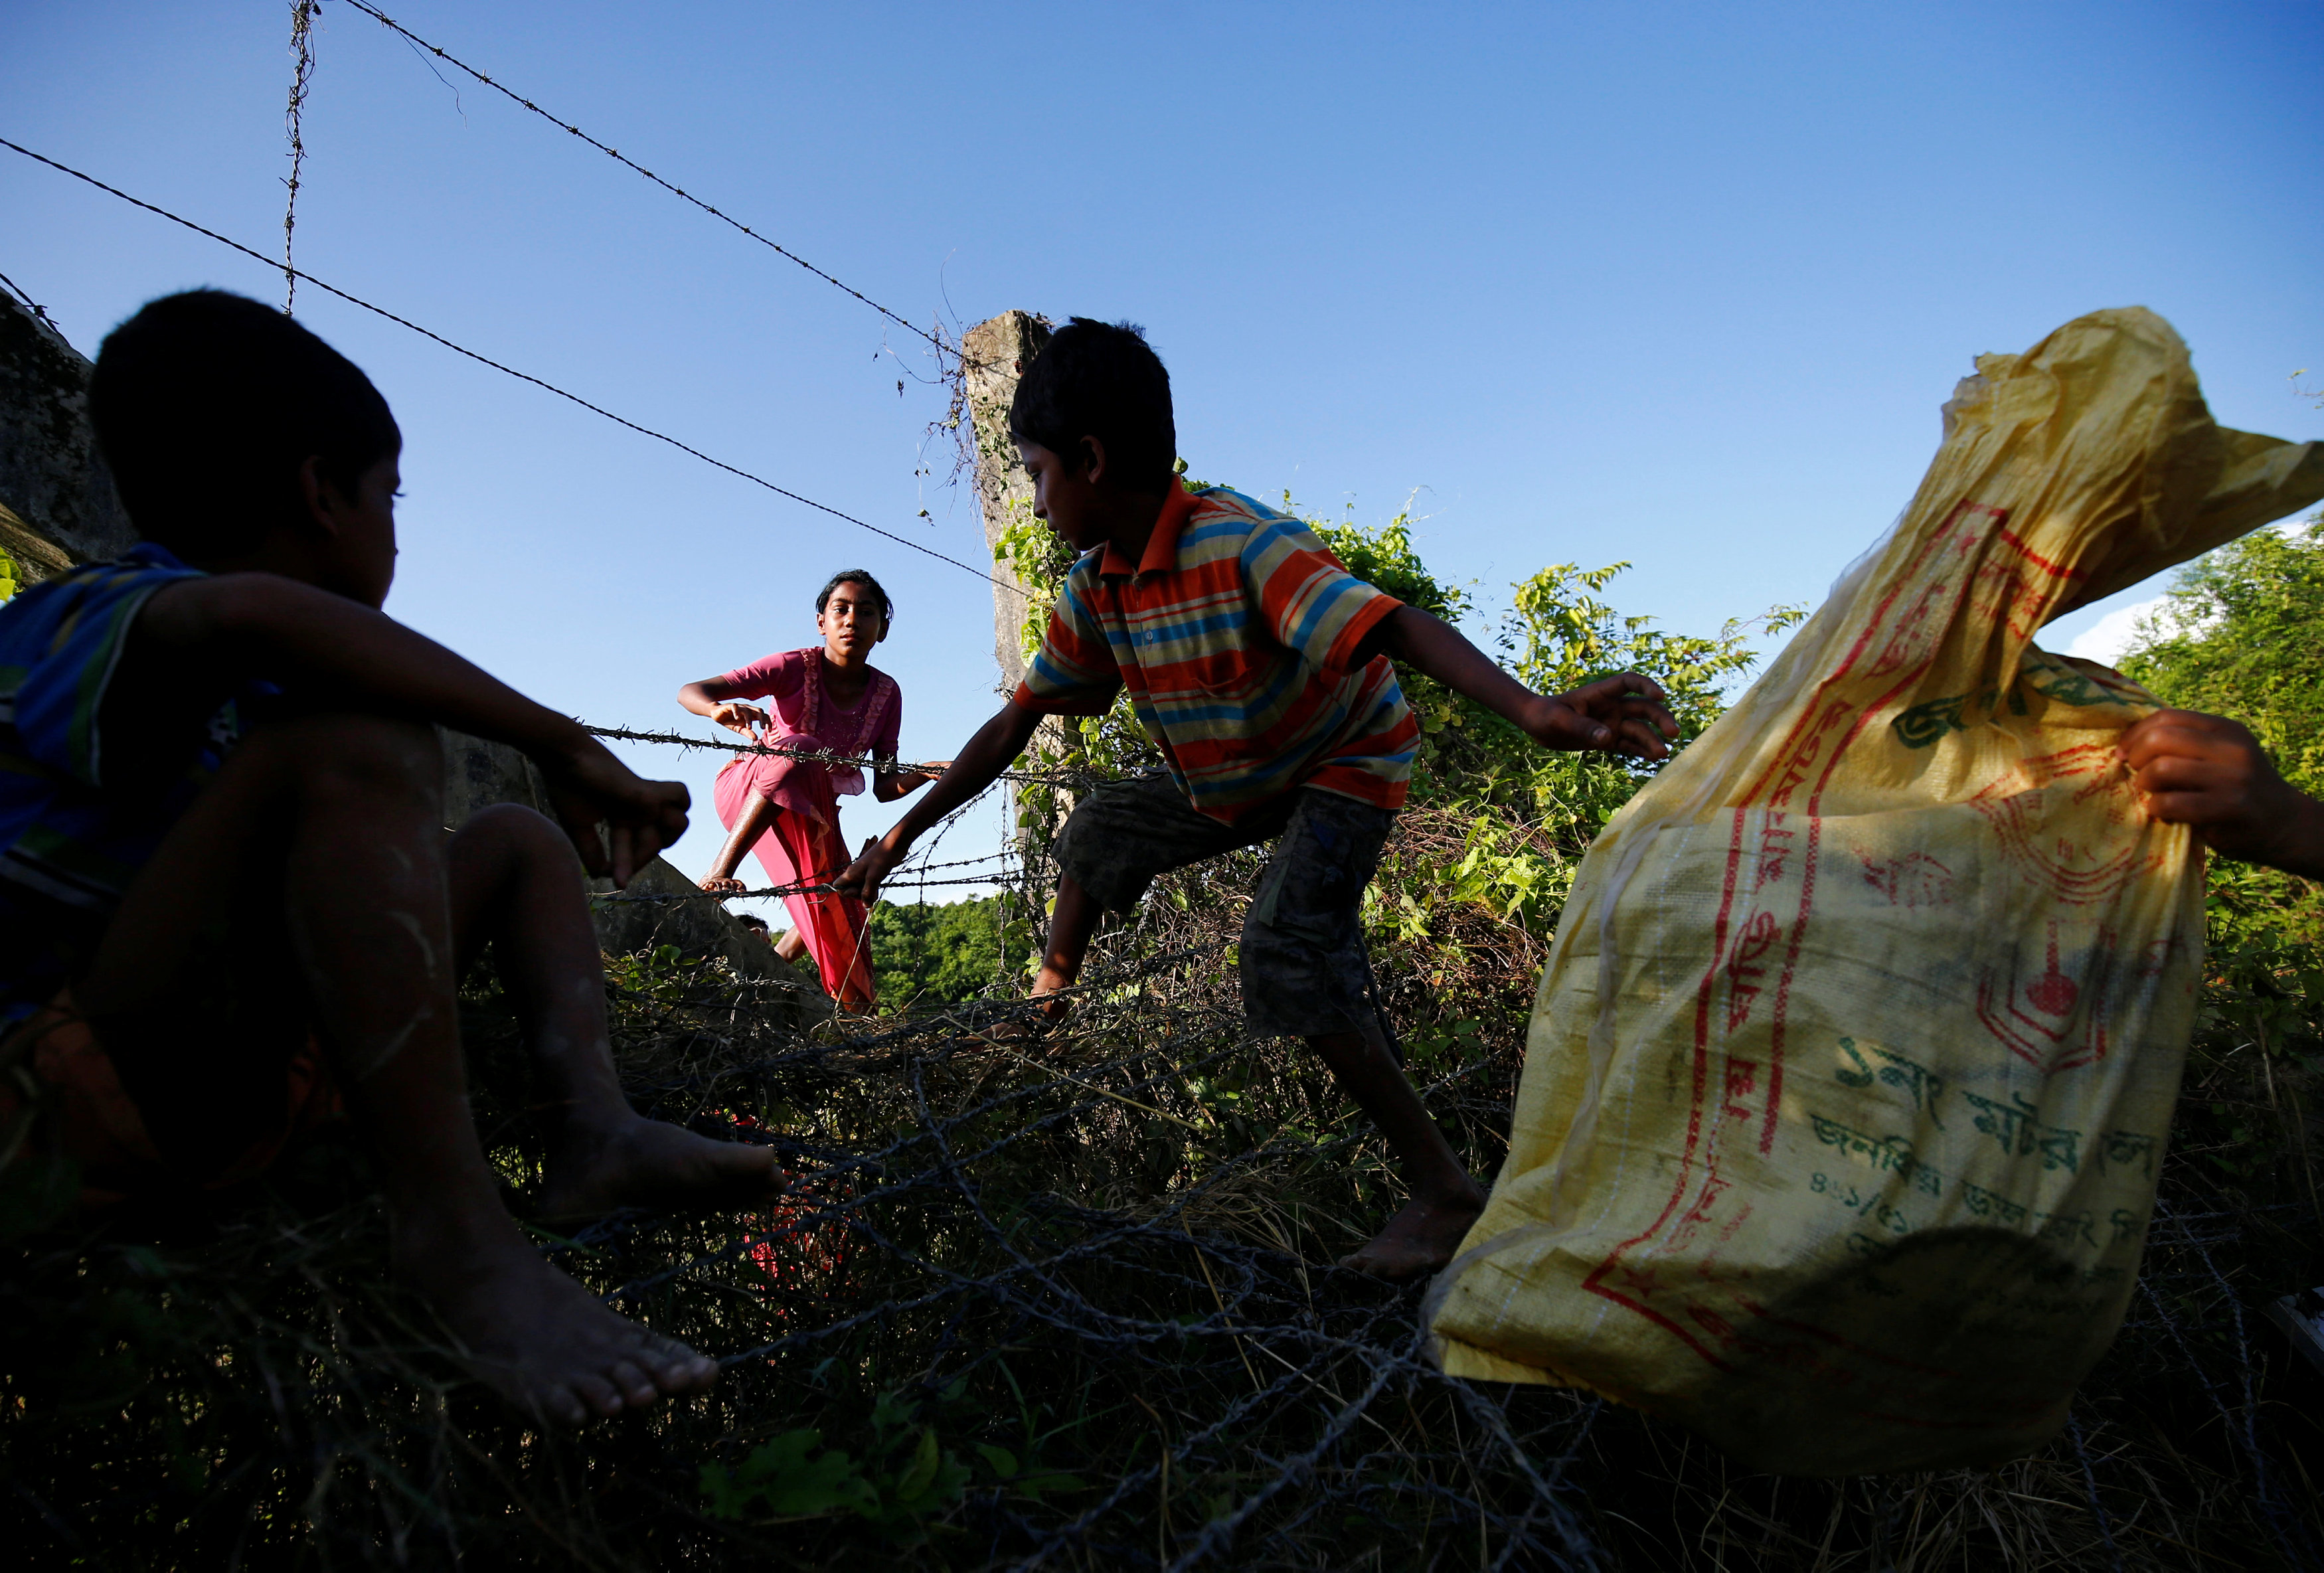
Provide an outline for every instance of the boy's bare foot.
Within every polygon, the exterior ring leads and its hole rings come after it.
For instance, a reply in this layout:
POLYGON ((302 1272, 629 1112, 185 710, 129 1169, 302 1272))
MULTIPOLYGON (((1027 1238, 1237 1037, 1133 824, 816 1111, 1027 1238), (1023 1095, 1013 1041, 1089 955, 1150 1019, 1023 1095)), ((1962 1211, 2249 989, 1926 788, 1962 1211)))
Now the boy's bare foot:
POLYGON ((522 1412, 570 1427, 651 1405, 661 1398, 706 1390, 719 1375, 716 1363, 609 1310, 580 1284, 542 1259, 511 1228, 506 1237, 467 1251, 410 1249, 397 1253, 402 1274, 426 1296, 463 1346, 472 1372, 522 1412))
POLYGON ((773 1148, 703 1136, 662 1121, 637 1117, 606 1133, 572 1133, 550 1164, 534 1209, 540 1221, 552 1227, 575 1227, 622 1208, 702 1210, 752 1208, 769 1202, 781 1189, 777 1155, 773 1148))
POLYGON ((706 892, 715 894, 738 894, 748 888, 739 878, 710 876, 703 878, 699 882, 700 888, 706 892))
POLYGON ((1436 1201, 1415 1200, 1399 1211, 1370 1242, 1338 1263, 1337 1266, 1397 1283, 1441 1271, 1454 1256, 1461 1242, 1485 1206, 1485 1193, 1471 1182, 1463 1193, 1436 1201))

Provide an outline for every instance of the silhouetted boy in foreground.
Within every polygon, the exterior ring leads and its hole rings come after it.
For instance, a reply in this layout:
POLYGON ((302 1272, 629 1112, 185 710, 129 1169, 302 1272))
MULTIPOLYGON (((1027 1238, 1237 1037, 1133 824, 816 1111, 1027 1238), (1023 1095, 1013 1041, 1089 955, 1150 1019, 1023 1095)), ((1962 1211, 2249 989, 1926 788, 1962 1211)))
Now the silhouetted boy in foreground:
POLYGON ((503 1209, 466 1104, 454 989, 488 941, 561 1118, 540 1201, 544 1216, 576 1220, 619 1207, 762 1200, 770 1184, 771 1154, 639 1118, 616 1082, 581 864, 622 881, 686 827, 686 789, 639 779, 581 729, 379 612, 393 575, 400 436, 386 404, 359 370, 278 311, 230 294, 199 290, 152 302, 106 340, 91 393, 97 434, 143 544, 117 562, 77 568, 0 607, 0 1012, 14 1026, 0 1063, 50 1111, 18 1157, 75 1162, 91 1194, 229 1183, 254 1173, 339 1095, 379 1160, 397 1271, 431 1302, 485 1381, 526 1409, 571 1424, 710 1384, 714 1363, 617 1315, 540 1257, 503 1209), (519 746, 543 768, 565 828, 525 809, 495 806, 447 834, 436 722, 519 746))
POLYGON ((1522 686, 1448 625, 1352 577, 1304 524, 1224 488, 1188 493, 1173 474, 1176 439, 1167 373, 1137 329, 1074 318, 1024 373, 1011 409, 1011 432, 1035 487, 1034 511, 1084 554, 1063 584, 1044 644, 1010 703, 976 734, 924 800, 836 881, 867 901, 918 835, 991 784, 1025 748, 1044 713, 1102 714, 1123 686, 1170 767, 1170 777, 1113 782, 1089 795, 1072 814, 1057 848, 1062 871, 1038 996, 1073 983, 1103 910, 1129 910, 1157 874, 1237 847, 1276 842, 1240 938, 1240 962, 1247 1020, 1254 1035, 1303 1036, 1388 1137, 1414 1200, 1343 1265, 1395 1279, 1436 1270, 1447 1262, 1485 1200, 1398 1068, 1382 1028, 1359 920, 1359 905, 1406 790, 1418 731, 1388 657, 1393 656, 1495 711, 1548 748, 1613 750, 1658 759, 1677 730, 1651 680, 1627 673, 1550 698, 1522 686))

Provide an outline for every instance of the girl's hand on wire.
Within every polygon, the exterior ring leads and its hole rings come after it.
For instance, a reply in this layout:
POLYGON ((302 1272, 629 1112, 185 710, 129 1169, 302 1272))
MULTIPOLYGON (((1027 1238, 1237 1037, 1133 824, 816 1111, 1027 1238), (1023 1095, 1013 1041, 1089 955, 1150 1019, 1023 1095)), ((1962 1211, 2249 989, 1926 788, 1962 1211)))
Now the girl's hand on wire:
POLYGON ((772 725, 770 714, 756 706, 741 702, 726 702, 719 704, 711 717, 716 723, 753 741, 757 741, 758 731, 772 725))
POLYGON ((951 768, 952 760, 925 762, 912 769, 899 771, 882 778, 887 789, 882 800, 886 801, 908 796, 937 779, 951 768))

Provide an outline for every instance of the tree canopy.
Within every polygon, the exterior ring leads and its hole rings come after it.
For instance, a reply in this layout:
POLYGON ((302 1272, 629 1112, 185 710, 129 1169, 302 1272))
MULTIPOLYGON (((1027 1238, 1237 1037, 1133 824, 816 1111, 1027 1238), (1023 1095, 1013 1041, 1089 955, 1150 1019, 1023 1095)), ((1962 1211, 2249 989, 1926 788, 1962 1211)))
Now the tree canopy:
POLYGON ((2123 672, 2175 706, 2227 715, 2249 726, 2290 781, 2310 794, 2324 795, 2324 513, 2294 530, 2261 530, 2225 546, 2182 569, 2156 610, 2142 621, 2134 645, 2120 663, 2123 672))

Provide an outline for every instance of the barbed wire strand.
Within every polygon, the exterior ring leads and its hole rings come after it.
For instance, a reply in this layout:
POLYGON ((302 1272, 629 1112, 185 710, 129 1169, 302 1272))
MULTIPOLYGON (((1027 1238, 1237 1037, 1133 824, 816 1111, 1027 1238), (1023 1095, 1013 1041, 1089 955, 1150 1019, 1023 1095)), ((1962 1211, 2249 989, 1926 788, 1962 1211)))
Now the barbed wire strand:
POLYGON ((419 35, 364 0, 344 0, 346 5, 369 16, 411 44, 442 60, 527 111, 575 137, 655 185, 785 258, 928 343, 942 356, 965 362, 960 349, 939 334, 935 335, 717 207, 639 163, 579 127, 553 114, 484 71, 419 35))
MULTIPOLYGON (((798 894, 837 893, 835 886, 828 882, 809 880, 775 887, 729 891, 703 891, 632 894, 628 892, 594 893, 592 901, 613 903, 658 904, 686 901, 781 897, 798 894)), ((900 870, 890 873, 882 885, 901 883, 918 888, 991 886, 1000 882, 994 876, 938 879, 917 879, 900 870)))
MULTIPOLYGON (((647 731, 626 728, 599 726, 574 718, 590 735, 621 741, 654 743, 698 750, 785 758, 824 764, 934 776, 942 774, 932 763, 907 764, 894 759, 751 741, 705 739, 670 731, 647 731)), ((1063 768, 1045 771, 1002 771, 995 781, 1083 786, 1099 782, 1130 777, 1100 772, 1063 768)))
MULTIPOLYGON (((286 274, 358 308, 416 333, 460 355, 554 395, 638 434, 659 441, 712 466, 810 509, 848 523, 955 567, 997 587, 1024 597, 1025 591, 936 550, 782 486, 759 474, 715 457, 669 434, 628 419, 543 379, 509 366, 285 262, 280 265, 286 274)), ((256 250, 2 136, 0 145, 222 244, 273 269, 279 264, 256 250)))
POLYGON ((0 273, 0 284, 21 301, 37 319, 62 336, 62 331, 47 311, 26 292, 4 273, 0 273))
POLYGON ((286 129, 291 170, 286 180, 287 197, 283 225, 284 315, 293 314, 298 275, 293 266, 292 244, 304 159, 302 117, 315 62, 312 43, 312 25, 317 0, 290 0, 291 25, 290 50, 295 62, 286 111, 286 129))

